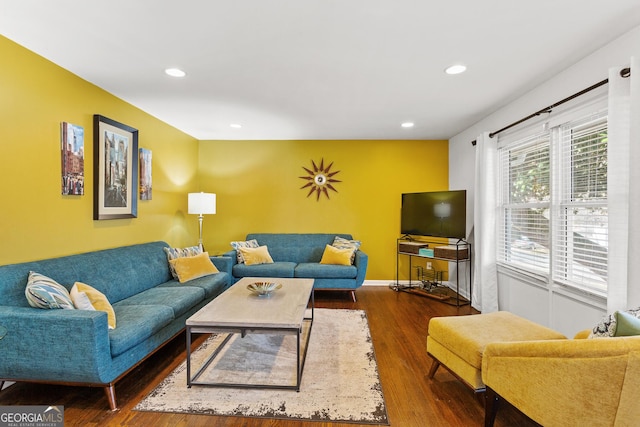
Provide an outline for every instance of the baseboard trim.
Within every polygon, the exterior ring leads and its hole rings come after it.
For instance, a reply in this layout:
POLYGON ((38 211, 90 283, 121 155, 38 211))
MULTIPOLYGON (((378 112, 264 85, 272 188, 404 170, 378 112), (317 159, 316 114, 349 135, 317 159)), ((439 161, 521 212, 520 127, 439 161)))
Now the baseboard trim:
POLYGON ((363 282, 363 286, 383 286, 387 287, 391 284, 395 284, 395 280, 366 280, 363 282))

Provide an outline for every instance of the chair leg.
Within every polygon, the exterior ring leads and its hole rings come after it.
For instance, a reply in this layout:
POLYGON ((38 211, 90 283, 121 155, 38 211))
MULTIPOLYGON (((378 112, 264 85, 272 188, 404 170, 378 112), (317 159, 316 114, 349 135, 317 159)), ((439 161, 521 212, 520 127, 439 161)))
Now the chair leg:
POLYGON ((113 412, 114 411, 118 409, 117 406, 115 394, 115 388, 113 384, 114 383, 112 383, 105 387, 104 386, 104 390, 109 403, 110 408, 113 412))
POLYGON ((436 359, 432 357, 432 363, 430 369, 428 373, 428 377, 429 379, 433 379, 434 376, 440 365, 440 362, 436 359))
POLYGON ((493 390, 489 387, 486 387, 485 394, 485 427, 493 427, 499 406, 500 402, 500 398, 498 394, 493 390))

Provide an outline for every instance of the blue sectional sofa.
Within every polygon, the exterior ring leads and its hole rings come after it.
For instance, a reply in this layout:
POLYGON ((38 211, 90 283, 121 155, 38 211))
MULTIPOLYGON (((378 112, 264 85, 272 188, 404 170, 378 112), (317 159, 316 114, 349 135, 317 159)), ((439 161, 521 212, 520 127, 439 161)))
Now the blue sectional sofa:
POLYGON ((172 278, 164 248, 170 246, 164 242, 153 242, 38 261, 0 266, 0 386, 6 381, 25 381, 103 387, 112 410, 117 408, 114 383, 156 350, 183 330, 186 319, 229 287, 233 281, 231 277, 231 259, 223 257, 211 257, 212 261, 220 272, 181 284, 172 278), (117 322, 116 329, 108 329, 106 312, 74 309, 43 309, 31 307, 24 294, 30 270, 48 276, 69 289, 77 282, 86 283, 104 294, 114 309, 117 322))
POLYGON ((368 262, 368 255, 360 250, 355 251, 355 257, 352 265, 334 265, 320 264, 326 245, 332 245, 336 236, 349 240, 354 238, 349 234, 331 234, 309 233, 302 234, 288 233, 251 233, 246 236, 246 241, 256 240, 260 246, 266 246, 274 262, 266 264, 250 265, 238 263, 236 250, 231 250, 223 255, 232 259, 232 274, 235 280, 245 277, 255 277, 314 278, 314 290, 342 290, 351 292, 352 297, 355 302, 355 290, 363 284, 365 278, 368 262))

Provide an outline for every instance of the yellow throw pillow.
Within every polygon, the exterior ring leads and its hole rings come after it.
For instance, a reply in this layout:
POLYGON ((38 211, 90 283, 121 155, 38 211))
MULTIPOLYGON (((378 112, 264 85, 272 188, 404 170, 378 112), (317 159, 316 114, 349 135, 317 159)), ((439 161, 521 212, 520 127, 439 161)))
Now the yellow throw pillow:
POLYGON ((351 257, 354 252, 354 248, 347 248, 341 249, 330 245, 326 245, 320 264, 347 265, 351 265, 351 257))
POLYGON ((175 258, 169 261, 174 268, 178 277, 179 283, 184 283, 191 280, 209 275, 219 273, 219 271, 212 262, 207 251, 195 256, 175 258))
POLYGON ((76 282, 70 291, 70 295, 76 309, 85 310, 106 311, 108 318, 108 323, 109 329, 115 329, 116 325, 116 319, 115 312, 104 294, 92 287, 81 282, 76 282))
POLYGON ((245 265, 265 264, 269 264, 274 262, 268 251, 267 245, 263 246, 260 246, 256 248, 244 248, 242 247, 238 248, 244 259, 245 265))

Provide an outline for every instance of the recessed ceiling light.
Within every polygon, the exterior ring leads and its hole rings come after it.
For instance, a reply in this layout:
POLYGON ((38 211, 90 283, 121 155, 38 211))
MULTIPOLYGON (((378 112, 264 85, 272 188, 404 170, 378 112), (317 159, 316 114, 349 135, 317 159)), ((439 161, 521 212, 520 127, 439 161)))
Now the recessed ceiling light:
POLYGON ((241 124, 233 123, 229 125, 231 126, 230 127, 237 129, 243 128, 241 124))
POLYGON ((170 76, 175 77, 182 77, 186 76, 186 74, 183 70, 176 68, 167 68, 166 70, 165 68, 165 73, 170 76))
POLYGON ((445 69, 445 73, 452 75, 459 74, 465 72, 467 68, 465 65, 459 64, 455 64, 445 69))
POLYGON ((414 127, 414 123, 412 122, 405 122, 401 124, 401 127, 406 128, 410 128, 414 127))

